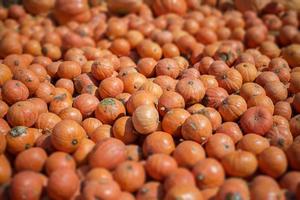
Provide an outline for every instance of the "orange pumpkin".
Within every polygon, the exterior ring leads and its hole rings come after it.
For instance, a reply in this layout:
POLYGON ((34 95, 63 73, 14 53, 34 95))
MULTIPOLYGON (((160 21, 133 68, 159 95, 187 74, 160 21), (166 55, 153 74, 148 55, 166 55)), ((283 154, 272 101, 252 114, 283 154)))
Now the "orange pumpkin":
POLYGON ((51 138, 51 142, 52 144, 57 150, 62 151, 69 153, 73 152, 77 149, 81 142, 86 136, 85 130, 75 121, 73 120, 62 120, 55 125, 52 132, 51 138))
POLYGON ((158 128, 159 119, 159 115, 157 111, 154 106, 148 105, 141 105, 143 106, 139 106, 133 113, 132 118, 133 125, 137 132, 141 134, 148 134, 152 132, 157 130, 158 128))
POLYGON ((96 118, 100 120, 102 123, 109 124, 113 124, 113 123, 116 119, 125 115, 126 113, 126 111, 124 105, 118 100, 114 98, 106 98, 101 101, 100 102, 96 108, 95 113, 96 118))
POLYGON ((222 117, 224 121, 235 121, 240 118, 247 109, 247 104, 246 102, 241 96, 237 95, 230 95, 225 99, 219 107, 218 110, 222 117))
POLYGON ((13 128, 12 128, 6 136, 7 144, 7 150, 12 153, 15 154, 16 154, 29 148, 33 146, 35 141, 35 137, 33 129, 22 126, 17 126, 13 128))

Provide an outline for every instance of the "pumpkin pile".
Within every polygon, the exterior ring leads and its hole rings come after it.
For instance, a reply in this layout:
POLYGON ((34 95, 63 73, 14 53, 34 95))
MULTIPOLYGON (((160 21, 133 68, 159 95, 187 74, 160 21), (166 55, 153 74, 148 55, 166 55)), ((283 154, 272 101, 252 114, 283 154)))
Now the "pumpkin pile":
POLYGON ((196 0, 44 0, 23 0, 22 4, 13 4, 8 7, 0 7, 0 200, 37 200, 41 199, 62 200, 273 200, 300 199, 300 15, 281 1, 234 1, 196 0))

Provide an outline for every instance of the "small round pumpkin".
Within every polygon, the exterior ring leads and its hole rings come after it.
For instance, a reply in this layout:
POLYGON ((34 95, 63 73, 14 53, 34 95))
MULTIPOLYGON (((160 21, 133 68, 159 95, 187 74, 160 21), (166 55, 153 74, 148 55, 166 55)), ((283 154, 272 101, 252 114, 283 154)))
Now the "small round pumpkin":
POLYGON ((38 173, 30 171, 24 171, 17 174, 16 174, 12 180, 10 190, 10 197, 15 200, 24 198, 27 199, 37 200, 41 198, 42 194, 43 186, 42 178, 41 177, 38 173))
POLYGON ((242 130, 246 133, 255 133, 260 135, 264 135, 272 126, 272 116, 268 110, 267 109, 267 108, 260 106, 256 106, 250 108, 245 112, 241 118, 240 122, 242 130))
POLYGON ((256 158, 255 155, 247 151, 239 150, 226 154, 221 160, 221 162, 227 174, 231 176, 242 177, 246 177, 250 176, 255 173, 256 169, 257 169, 258 163, 256 158))
POLYGON ((141 134, 148 134, 152 132, 157 130, 159 121, 159 115, 157 111, 154 106, 148 105, 141 105, 133 112, 132 119, 133 125, 136 130, 141 134))
POLYGON ((204 105, 209 106, 207 107, 212 107, 217 109, 228 96, 229 96, 226 90, 220 87, 217 87, 213 88, 208 88, 205 93, 205 95, 203 101, 204 105))
POLYGON ((123 191, 134 192, 140 188, 144 183, 146 178, 145 176, 145 172, 144 168, 141 163, 134 161, 125 161, 117 166, 113 174, 114 178, 118 183, 123 191))
POLYGON ((125 115, 126 113, 126 111, 124 105, 118 100, 114 98, 107 98, 100 101, 100 102, 96 108, 95 113, 96 118, 100 120, 102 123, 109 124, 113 124, 114 121, 118 118, 125 115))
POLYGON ((177 161, 178 165, 182 167, 191 168, 199 161, 205 158, 205 152, 203 148, 199 143, 192 141, 187 140, 182 142, 175 148, 173 155, 174 159, 177 161))
POLYGON ((250 198, 252 199, 256 199, 261 200, 271 198, 275 196, 279 198, 281 198, 282 192, 280 189, 280 188, 276 181, 272 178, 268 176, 261 175, 255 177, 250 184, 250 198))
POLYGON ((205 145, 205 149, 208 156, 211 157, 218 159, 220 159, 227 154, 231 152, 235 151, 235 146, 230 136, 220 133, 215 133, 215 134, 208 138, 207 142, 205 145))
POLYGON ((187 118, 185 122, 183 123, 182 128, 182 135, 184 139, 189 140, 193 140, 200 143, 205 143, 207 140, 212 134, 212 127, 211 123, 208 118, 201 114, 194 114, 187 118))
POLYGON ((235 121, 239 119, 244 113, 247 109, 247 104, 246 102, 241 96, 237 95, 230 95, 225 99, 219 107, 218 110, 222 117, 224 121, 235 121))
POLYGON ((195 180, 193 175, 188 169, 182 168, 177 168, 177 169, 173 171, 173 173, 168 176, 165 180, 164 183, 164 187, 166 191, 167 191, 176 186, 181 185, 190 185, 194 186, 195 184, 195 180))
POLYGON ((2 87, 2 99, 7 103, 10 105, 11 105, 19 101, 23 101, 27 99, 29 96, 29 91, 25 84, 24 85, 21 81, 15 80, 9 80, 5 82, 2 87))
POLYGON ((267 148, 258 155, 258 164, 260 171, 274 178, 276 178, 282 175, 287 170, 288 162, 287 164, 287 159, 285 154, 284 151, 277 147, 272 146, 267 148))
POLYGON ((138 190, 136 197, 137 200, 157 199, 159 199, 163 198, 164 194, 163 188, 160 182, 152 181, 150 181, 146 183, 138 190))
POLYGON ((76 167, 76 165, 75 161, 72 156, 67 153, 58 151, 57 151, 53 153, 47 158, 45 165, 45 170, 48 175, 49 175, 55 171, 61 169, 69 169, 75 171, 76 167))
POLYGON ((164 115, 162 122, 162 129, 166 132, 176 137, 181 135, 181 128, 186 119, 190 116, 190 113, 187 111, 183 109, 179 108, 174 108, 176 109, 172 109, 164 115))
POLYGON ((62 120, 55 125, 52 132, 51 138, 51 142, 52 144, 57 150, 66 152, 70 153, 75 151, 80 144, 82 140, 86 137, 86 134, 84 130, 76 121, 72 120, 62 120))
POLYGON ((33 146, 35 141, 34 129, 25 127, 26 126, 16 126, 10 130, 6 136, 7 144, 7 150, 12 153, 15 154, 16 154, 25 150, 33 146))
POLYGON ((84 117, 91 115, 96 109, 97 105, 98 105, 99 101, 96 97, 90 94, 81 94, 74 99, 73 103, 73 107, 78 109, 84 117))
POLYGON ((125 146, 123 142, 117 139, 113 138, 108 138, 97 143, 95 147, 93 149, 89 156, 89 165, 94 168, 95 167, 103 167, 110 170, 115 169, 117 166, 119 164, 126 160, 127 156, 126 154, 126 150, 125 146))
POLYGON ((75 193, 79 187, 79 179, 77 175, 73 170, 67 169, 58 169, 52 173, 49 177, 47 187, 47 192, 50 198, 57 199, 68 199, 72 197, 75 193))
POLYGON ((223 168, 220 162, 215 159, 211 158, 205 158, 207 159, 200 160, 193 168, 193 174, 194 174, 197 185, 200 189, 205 189, 209 188, 218 187, 222 185, 225 179, 225 173, 223 168))
POLYGON ((197 187, 188 185, 177 185, 179 186, 175 186, 168 191, 165 197, 165 200, 173 200, 185 198, 187 196, 191 199, 203 200, 204 199, 202 195, 202 194, 197 187))
POLYGON ((150 156, 148 155, 159 153, 170 154, 174 151, 175 147, 174 141, 171 135, 165 132, 159 131, 157 131, 147 135, 143 143, 143 152, 145 156, 150 156))
POLYGON ((124 86, 123 81, 116 77, 110 77, 105 79, 100 83, 98 91, 101 98, 116 97, 117 95, 122 93, 124 89, 124 86))
POLYGON ((175 170, 177 169, 177 164, 175 160, 171 156, 164 154, 153 154, 147 158, 145 165, 146 172, 147 172, 149 176, 156 180, 163 180, 168 176, 175 170))
POLYGON ((15 167, 17 171, 31 170, 33 171, 40 172, 43 168, 47 158, 47 155, 44 149, 38 147, 34 147, 26 150, 18 154, 15 160, 15 167))
POLYGON ((74 159, 78 165, 86 164, 87 162, 88 156, 90 152, 91 152, 95 145, 95 144, 91 139, 85 138, 81 141, 81 143, 80 144, 76 150, 73 154, 74 159))

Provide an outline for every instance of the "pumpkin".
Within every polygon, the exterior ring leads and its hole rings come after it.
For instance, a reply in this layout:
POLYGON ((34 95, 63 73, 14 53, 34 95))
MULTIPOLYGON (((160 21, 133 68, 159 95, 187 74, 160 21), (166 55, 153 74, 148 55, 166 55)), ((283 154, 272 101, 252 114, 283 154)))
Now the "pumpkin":
POLYGON ((256 65, 254 65, 250 63, 239 63, 239 64, 235 66, 236 70, 241 74, 244 84, 246 82, 253 82, 255 79, 257 75, 257 70, 255 66, 256 65))
POLYGON ((241 96, 237 95, 230 95, 225 99, 219 107, 218 110, 222 117, 224 121, 235 121, 240 118, 247 109, 247 105, 246 102, 241 96))
POLYGON ((71 96, 71 95, 66 89, 62 88, 56 88, 56 90, 52 100, 51 101, 49 107, 49 111, 54 112, 52 113, 58 114, 63 110, 67 108, 72 107, 72 103, 73 103, 71 96))
POLYGON ((175 91, 175 89, 177 82, 176 80, 168 76, 162 75, 163 76, 158 76, 152 81, 155 83, 159 85, 163 90, 164 91, 175 91))
POLYGON ((239 177, 246 177, 250 176, 255 173, 256 169, 257 169, 258 163, 256 158, 255 155, 247 151, 239 150, 226 154, 221 160, 221 162, 227 175, 239 177))
POLYGON ((79 179, 77 175, 73 170, 67 169, 59 169, 55 171, 49 176, 47 187, 47 194, 48 194, 50 198, 57 199, 66 199, 70 198, 74 195, 77 190, 79 186, 79 179), (63 189, 63 192, 60 190, 63 189))
POLYGON ((0 169, 0 183, 3 184, 7 183, 10 179, 12 175, 12 169, 9 161, 5 155, 3 154, 1 154, 0 157, 0 164, 1 162, 0 169))
POLYGON ((215 134, 208 138, 207 142, 205 145, 205 149, 208 156, 213 158, 220 159, 227 154, 234 151, 235 150, 235 146, 230 136, 220 133, 215 133, 215 134))
POLYGON ((218 80, 219 87, 221 87, 225 89, 229 94, 233 93, 237 91, 241 88, 243 81, 242 75, 235 69, 231 68, 216 76, 217 82, 218 80))
POLYGON ((179 0, 173 1, 165 0, 161 1, 155 0, 152 5, 154 11, 156 15, 161 15, 169 13, 173 13, 181 15, 185 14, 185 13, 187 10, 187 5, 185 1, 183 0, 179 0))
POLYGON ((100 120, 102 123, 109 124, 113 124, 114 121, 118 118, 125 115, 126 113, 125 107, 124 106, 120 101, 114 98, 106 98, 101 101, 100 102, 96 108, 95 113, 96 118, 100 120), (106 111, 110 110, 109 111, 109 112, 106 111))
POLYGON ((194 175, 198 188, 203 189, 217 187, 222 185, 225 179, 225 173, 223 168, 220 162, 213 158, 208 158, 201 160, 194 166, 192 171, 194 175))
POLYGON ((113 125, 112 130, 114 137, 121 140, 122 141, 126 144, 134 143, 137 138, 137 133, 133 127, 132 118, 127 116, 125 116, 116 120, 113 125))
POLYGON ((281 148, 271 146, 267 148, 258 155, 258 164, 260 171, 272 177, 276 178, 282 175, 287 169, 287 165, 288 165, 286 156, 283 150, 279 149, 281 148))
POLYGON ((270 113, 267 109, 267 108, 260 106, 256 106, 248 109, 243 115, 240 120, 240 124, 242 129, 245 133, 255 133, 261 135, 265 135, 267 131, 269 131, 272 126, 272 116, 270 113))
POLYGON ((208 118, 201 114, 194 114, 187 118, 185 122, 183 123, 181 132, 184 139, 189 140, 193 140, 200 143, 205 143, 207 140, 212 134, 212 125, 208 118))
POLYGON ((34 98, 36 97, 32 98, 31 98, 27 100, 35 105, 39 115, 43 113, 44 113, 48 112, 48 108, 46 102, 39 98, 34 98))
POLYGON ((92 65, 91 71, 93 76, 98 80, 103 80, 111 76, 113 76, 112 75, 114 71, 114 66, 111 60, 107 58, 104 58, 100 60, 96 60, 92 65))
POLYGON ((279 115, 286 118, 288 121, 291 118, 292 114, 291 106, 288 102, 284 101, 280 101, 276 103, 274 107, 274 115, 279 115))
POLYGON ((10 193, 10 198, 13 199, 21 199, 23 198, 36 200, 40 199, 42 195, 43 185, 42 179, 40 175, 38 173, 30 171, 23 171, 15 175, 11 182, 10 193))
POLYGON ((239 149, 250 152, 256 155, 258 155, 270 146, 270 143, 267 138, 265 138, 257 134, 250 133, 248 134, 247 134, 238 142, 237 147, 239 149))
POLYGON ((93 181, 93 180, 101 182, 105 182, 113 180, 113 177, 110 171, 109 171, 104 168, 94 168, 90 170, 89 170, 86 175, 85 178, 86 181, 93 181))
POLYGON ((273 72, 269 71, 265 71, 261 73, 257 76, 257 77, 255 81, 258 84, 263 87, 268 83, 273 82, 280 82, 280 80, 278 76, 273 72))
POLYGON ((99 100, 94 96, 90 94, 81 94, 74 99, 73 103, 73 107, 78 109, 84 117, 91 115, 96 109, 99 102, 99 100))
MULTIPOLYGON (((160 46, 156 43, 148 39, 144 39, 144 40, 140 42, 137 46, 137 51, 141 58, 147 58, 145 57, 152 58, 155 60, 159 60, 162 56, 162 50, 160 46)), ((176 70, 174 74, 178 76, 179 75, 179 71, 176 70)))
POLYGON ((7 146, 7 150, 12 153, 15 154, 16 154, 25 150, 33 146, 35 141, 34 129, 25 127, 26 126, 17 126, 13 128, 12 128, 6 136, 7 146))
POLYGON ((217 76, 224 73, 225 72, 229 69, 228 65, 223 61, 217 60, 219 61, 213 61, 209 66, 208 70, 208 74, 211 75, 217 76))
POLYGON ((172 78, 176 79, 179 75, 179 67, 177 63, 174 59, 169 58, 165 58, 158 61, 155 67, 156 75, 158 76, 163 75, 170 76, 172 78))
POLYGON ((224 181, 224 182, 220 187, 216 195, 216 198, 223 200, 230 198, 231 199, 240 199, 238 198, 245 199, 250 199, 250 192, 247 184, 243 179, 239 178, 229 178, 224 181))
POLYGON ((29 96, 29 91, 25 84, 24 85, 21 81, 15 80, 9 80, 5 82, 2 87, 2 97, 4 101, 10 105, 11 105, 19 101, 23 101, 27 99, 29 96))
POLYGON ((279 186, 275 180, 269 176, 259 175, 260 176, 256 176, 252 181, 250 185, 250 198, 252 199, 256 199, 260 200, 268 198, 272 198, 272 196, 276 196, 279 198, 281 198, 282 192, 279 186))
POLYGON ((159 114, 163 116, 170 110, 176 108, 183 108, 185 107, 185 103, 184 99, 179 93, 171 91, 165 91, 158 100, 158 108, 159 114))
POLYGON ((147 135, 143 143, 143 154, 146 156, 148 156, 152 154, 162 153, 166 154, 170 154, 174 151, 175 147, 175 145, 173 139, 171 135, 165 132, 159 131, 157 131, 147 135))
POLYGON ((108 138, 97 143, 95 147, 93 149, 89 156, 89 165, 94 168, 95 167, 103 167, 110 170, 116 168, 118 164, 119 164, 126 160, 127 156, 126 154, 126 150, 125 146, 123 142, 117 139, 113 138, 108 138))
POLYGON ((82 192, 82 195, 84 199, 93 199, 97 198, 106 199, 114 199, 118 198, 121 194, 120 185, 119 187, 118 183, 112 180, 110 181, 103 181, 105 182, 97 181, 88 181, 85 185, 82 192))
POLYGON ((122 93, 124 89, 124 85, 122 81, 119 78, 115 77, 110 77, 105 79, 100 83, 98 91, 101 98, 116 97, 117 95, 122 93))
POLYGON ((264 88, 266 92, 266 95, 270 97, 274 103, 278 102, 279 101, 285 100, 288 96, 288 92, 286 87, 285 86, 282 82, 277 82, 277 81, 275 82, 270 82, 265 84, 264 88))
POLYGON ((251 82, 243 84, 239 92, 240 97, 241 95, 247 102, 251 97, 255 96, 259 96, 262 95, 262 96, 266 95, 264 88, 258 84, 256 83, 251 82))
POLYGON ((39 86, 35 92, 35 96, 43 100, 47 103, 51 102, 55 93, 55 88, 51 83, 43 82, 39 84, 39 86))
POLYGON ((113 174, 114 178, 118 184, 119 184, 121 189, 128 192, 134 192, 144 185, 144 181, 145 183, 146 176, 144 168, 142 164, 138 162, 134 161, 125 161, 117 166, 113 174), (134 182, 131 180, 135 180, 134 182))
POLYGON ((67 169, 75 171, 76 167, 76 165, 75 161, 72 156, 67 153, 58 151, 53 153, 47 158, 45 165, 45 170, 48 175, 49 175, 55 171, 61 169, 67 169))
POLYGON ((45 164, 47 157, 47 155, 44 149, 38 147, 34 147, 26 150, 18 154, 15 160, 15 167, 17 171, 31 170, 32 171, 40 172, 43 168, 45 164))
MULTIPOLYGON (((273 124, 271 128, 266 134, 265 136, 270 140, 270 144, 274 146, 276 146, 284 150, 285 150, 292 144, 293 140, 293 136, 290 130, 290 129, 289 125, 287 121, 283 124, 282 122, 281 124, 275 121, 278 119, 280 119, 280 116, 275 116, 277 115, 273 116, 273 124)), ((284 119, 283 117, 282 119, 284 119)))
POLYGON ((156 130, 157 130, 159 121, 159 115, 157 111, 154 106, 148 105, 141 105, 143 106, 139 106, 133 113, 132 118, 133 125, 136 130, 141 134, 148 134, 156 130))
POLYGON ((213 88, 208 88, 205 93, 203 100, 204 105, 209 106, 207 107, 212 107, 216 109, 220 106, 225 99, 229 96, 226 90, 220 87, 217 87, 213 88))
POLYGON ((201 101, 205 94, 205 89, 203 84, 199 79, 193 78, 184 78, 180 80, 177 82, 175 91, 177 92, 184 98, 186 105, 191 105, 193 104, 201 101))
POLYGON ((123 81, 124 87, 124 91, 122 92, 126 92, 132 94, 140 89, 147 81, 146 77, 143 75, 139 73, 130 73, 126 75, 121 77, 121 80, 123 81))
POLYGON ((64 109, 58 114, 61 119, 64 120, 73 120, 79 123, 79 125, 82 121, 82 116, 79 110, 73 107, 69 107, 64 109))
POLYGON ((165 154, 154 154, 150 156, 149 156, 146 161, 145 166, 146 171, 149 176, 156 180, 163 180, 168 176, 175 170, 177 169, 177 164, 175 160, 170 156, 165 154))
POLYGON ((172 174, 171 174, 165 179, 164 183, 164 187, 166 191, 170 190, 172 188, 179 185, 190 185, 194 186, 195 185, 195 181, 192 173, 188 170, 184 168, 176 168, 178 169, 174 170, 172 174))
POLYGON ((72 120, 62 120, 55 125, 52 132, 51 138, 51 142, 54 147, 55 148, 60 151, 63 151, 69 153, 73 152, 77 149, 81 142, 86 136, 86 134, 84 130, 76 121, 72 120))
POLYGON ((201 193, 198 189, 197 187, 193 186, 181 185, 177 185, 179 186, 175 186, 168 191, 165 197, 165 200, 172 200, 185 198, 187 196, 191 198, 191 199, 195 199, 202 200, 204 199, 201 193))

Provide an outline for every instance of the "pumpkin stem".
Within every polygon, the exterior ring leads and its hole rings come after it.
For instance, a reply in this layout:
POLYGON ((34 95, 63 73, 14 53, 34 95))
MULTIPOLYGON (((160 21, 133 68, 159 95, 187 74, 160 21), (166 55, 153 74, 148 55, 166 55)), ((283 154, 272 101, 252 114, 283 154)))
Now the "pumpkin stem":
POLYGON ((62 101, 68 96, 64 93, 59 95, 58 95, 54 97, 54 100, 62 101))
POLYGON ((18 126, 14 127, 12 130, 11 128, 10 134, 12 137, 16 137, 21 136, 21 135, 26 133, 27 129, 27 127, 23 126, 18 126))
POLYGON ((72 142, 73 145, 77 145, 78 144, 78 140, 77 139, 73 139, 72 142))
POLYGON ((202 181, 203 181, 205 177, 204 176, 203 174, 198 174, 196 178, 197 180, 202 181))
POLYGON ((231 192, 227 194, 226 195, 225 199, 228 200, 242 200, 242 198, 240 194, 238 193, 231 193, 231 192))

